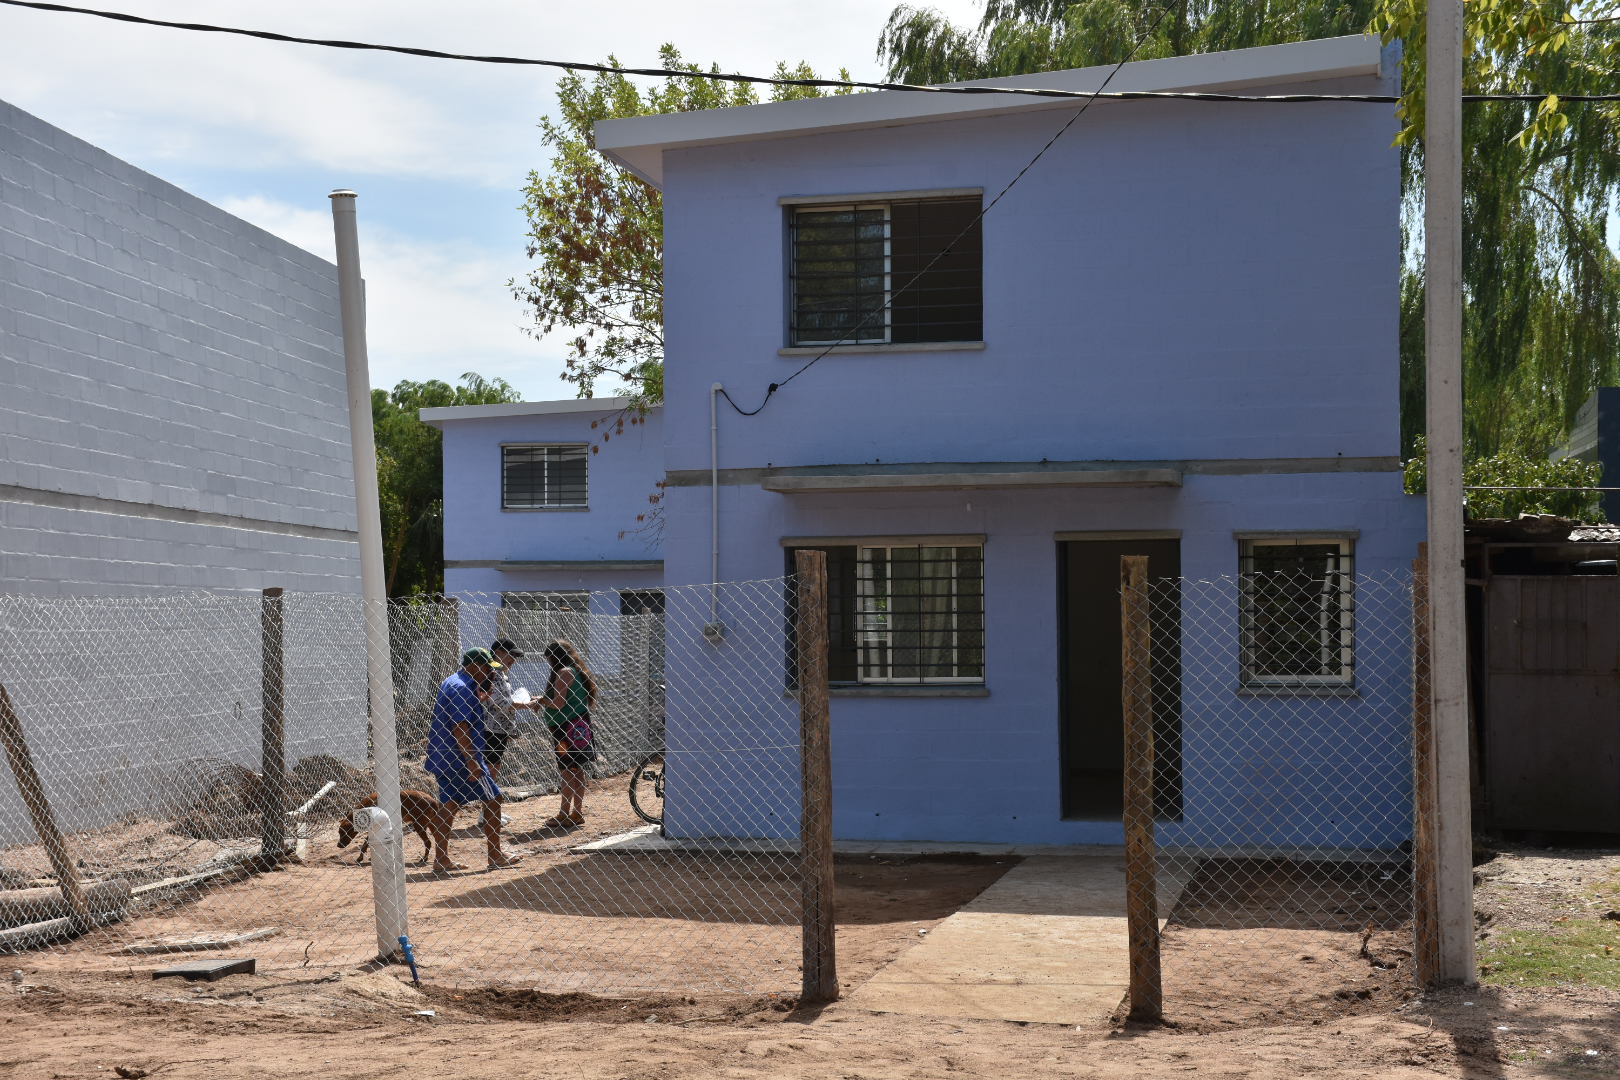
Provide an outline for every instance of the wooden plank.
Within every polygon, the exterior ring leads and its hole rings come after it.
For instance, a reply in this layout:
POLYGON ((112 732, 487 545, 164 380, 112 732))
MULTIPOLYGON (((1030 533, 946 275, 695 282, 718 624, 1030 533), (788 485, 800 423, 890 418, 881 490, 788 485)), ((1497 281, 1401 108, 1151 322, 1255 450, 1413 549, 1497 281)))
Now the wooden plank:
POLYGON ((1122 709, 1124 729, 1124 826, 1126 857, 1126 905, 1129 963, 1129 1019, 1139 1022, 1157 1022, 1163 1018, 1160 929, 1157 915, 1156 846, 1154 815, 1154 757, 1151 616, 1147 584, 1149 559, 1143 555, 1120 557, 1122 653, 1122 709))
POLYGON ((79 928, 86 929, 91 925, 91 913, 85 898, 76 867, 47 799, 43 784, 33 761, 21 724, 4 684, 0 684, 0 736, 20 794, 39 838, 46 851, 62 895, 79 928))
POLYGON ((1521 606, 1520 591, 1521 578, 1503 575, 1496 575, 1491 578, 1486 597, 1485 620, 1487 628, 1486 653, 1489 671, 1519 671, 1525 669, 1520 653, 1523 636, 1516 631, 1521 606))
POLYGON ((1426 545, 1419 545, 1420 554, 1413 564, 1413 649, 1412 718, 1414 794, 1414 824, 1413 857, 1414 948, 1418 982, 1425 987, 1438 985, 1441 971, 1438 896, 1438 852, 1436 830, 1436 775, 1431 703, 1428 592, 1426 545))
POLYGON ((1485 674, 1484 775, 1492 825, 1503 828, 1604 832, 1620 830, 1620 791, 1612 781, 1620 761, 1620 646, 1612 613, 1620 603, 1620 579, 1588 576, 1503 576, 1495 577, 1489 599, 1490 663, 1485 674))
MULTIPOLYGON (((74 911, 57 887, 11 890, 0 892, 0 926, 8 927, 73 916, 74 911)), ((87 886, 81 886, 89 911, 96 914, 121 911, 130 902, 131 888, 127 881, 115 880, 98 882, 87 886)))
POLYGON ((283 635, 283 589, 273 587, 264 589, 261 602, 261 781, 259 790, 261 803, 261 856, 267 860, 279 860, 285 856, 285 818, 287 791, 285 752, 285 677, 283 635))
POLYGON ((63 917, 0 930, 0 952, 15 952, 47 945, 56 941, 75 937, 90 929, 118 922, 125 918, 127 910, 119 910, 91 915, 88 926, 76 917, 63 917))
POLYGON ((1620 687, 1613 677, 1571 674, 1500 673, 1492 677, 1493 701, 1488 763, 1493 823, 1503 828, 1606 832, 1620 831, 1620 789, 1614 781, 1620 769, 1620 687))
POLYGON ((253 958, 240 958, 199 961, 195 961, 155 970, 152 975, 153 979, 168 977, 180 977, 190 981, 201 979, 208 981, 215 981, 232 974, 255 974, 257 961, 253 958))
POLYGON ((277 927, 263 927, 252 930, 232 933, 209 933, 156 939, 132 944, 118 951, 126 955, 158 955, 168 953, 202 951, 227 948, 280 934, 281 930, 277 927))
POLYGON ((245 871, 249 862, 254 858, 252 849, 227 849, 221 853, 229 860, 220 865, 190 874, 172 877, 135 887, 132 891, 133 896, 141 896, 150 893, 190 886, 228 873, 245 871))
POLYGON ((803 953, 801 1000, 809 1004, 836 1001, 839 993, 836 970, 829 703, 828 692, 828 611, 826 555, 823 551, 802 550, 795 552, 797 609, 795 614, 797 673, 800 706, 802 775, 801 830, 801 869, 803 953))

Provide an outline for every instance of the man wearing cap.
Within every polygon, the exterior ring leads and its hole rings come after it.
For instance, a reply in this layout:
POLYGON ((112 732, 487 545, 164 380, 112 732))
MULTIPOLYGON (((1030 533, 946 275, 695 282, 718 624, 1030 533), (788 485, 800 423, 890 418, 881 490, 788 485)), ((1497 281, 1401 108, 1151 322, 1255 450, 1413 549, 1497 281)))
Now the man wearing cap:
POLYGON ((436 699, 424 766, 437 780, 440 805, 433 824, 436 873, 469 868, 450 859, 448 843, 453 819, 463 804, 482 803, 482 823, 490 870, 515 865, 520 859, 502 852, 499 812, 500 793, 485 758, 485 703, 490 694, 480 687, 490 680, 496 659, 488 649, 474 648, 463 654, 461 668, 443 680, 436 699))

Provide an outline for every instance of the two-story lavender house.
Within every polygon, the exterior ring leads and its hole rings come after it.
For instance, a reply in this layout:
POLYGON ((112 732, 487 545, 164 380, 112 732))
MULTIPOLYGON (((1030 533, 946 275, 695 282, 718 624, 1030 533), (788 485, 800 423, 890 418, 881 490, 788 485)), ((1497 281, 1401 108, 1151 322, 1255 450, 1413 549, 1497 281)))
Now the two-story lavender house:
MULTIPOLYGON (((830 571, 834 829, 839 837, 1068 843, 1120 841, 1121 769, 1118 568, 1121 554, 1148 554, 1153 577, 1234 578, 1251 571, 1287 570, 1347 597, 1357 576, 1405 568, 1423 534, 1423 504, 1403 495, 1399 462, 1397 308, 1400 182, 1392 105, 1099 101, 1030 165, 1081 105, 1073 99, 885 92, 601 122, 598 149, 664 192, 667 391, 663 427, 663 582, 670 585, 780 576, 797 548, 825 550, 830 571)), ((1217 714, 1258 742, 1297 743, 1299 769, 1335 740, 1409 723, 1401 693, 1403 650, 1376 651, 1340 607, 1275 629, 1305 644, 1290 654, 1216 653, 1205 632, 1184 634, 1178 664, 1221 672, 1217 714), (1276 694, 1291 696, 1288 725, 1269 711, 1276 694)), ((736 663, 724 606, 669 613, 669 659, 694 685, 669 687, 671 771, 668 828, 695 836, 739 827, 723 760, 702 761, 704 748, 754 722, 746 706, 704 691, 692 673, 736 663)), ((1126 64, 1107 89, 1391 94, 1395 60, 1374 37, 1358 37, 1126 64)), ((1307 803, 1289 809, 1272 840, 1384 847, 1401 839, 1406 764, 1395 754, 1364 786, 1384 802, 1326 826, 1307 803)), ((1188 769, 1177 796, 1180 828, 1210 834, 1243 760, 1217 770, 1188 769)), ((1112 70, 1099 68, 996 80, 1003 85, 1092 91, 1112 70)), ((747 827, 764 833, 787 826, 763 810, 747 827)), ((1248 633, 1271 615, 1247 598, 1248 633)))

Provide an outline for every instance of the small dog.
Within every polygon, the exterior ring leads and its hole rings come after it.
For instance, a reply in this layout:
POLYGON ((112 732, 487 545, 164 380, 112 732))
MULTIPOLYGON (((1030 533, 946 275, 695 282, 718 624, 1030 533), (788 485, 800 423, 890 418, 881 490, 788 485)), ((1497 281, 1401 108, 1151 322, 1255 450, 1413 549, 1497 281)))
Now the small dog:
MULTIPOLYGON (((416 865, 426 865, 433 853, 433 843, 430 825, 434 815, 438 813, 438 800, 425 792, 407 789, 400 792, 403 828, 414 829, 425 845, 424 855, 416 865)), ((357 831, 353 823, 353 811, 339 823, 338 838, 338 847, 346 847, 354 838, 357 831)), ((375 792, 356 805, 353 810, 377 806, 379 796, 375 792)), ((356 864, 362 862, 369 845, 369 838, 363 838, 356 864)))

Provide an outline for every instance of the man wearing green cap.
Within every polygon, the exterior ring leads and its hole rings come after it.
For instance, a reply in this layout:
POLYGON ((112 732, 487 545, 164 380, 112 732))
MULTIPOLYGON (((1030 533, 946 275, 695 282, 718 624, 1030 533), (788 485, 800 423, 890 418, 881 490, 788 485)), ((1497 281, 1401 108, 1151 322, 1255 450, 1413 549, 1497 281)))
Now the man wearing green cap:
POLYGON ((448 843, 453 820, 462 805, 482 803, 482 822, 490 870, 516 865, 521 859, 504 853, 501 846, 499 792, 485 759, 485 700, 489 694, 480 688, 490 680, 494 659, 489 649, 473 648, 463 654, 461 668, 443 681, 438 692, 428 739, 428 752, 424 766, 437 780, 440 806, 432 826, 435 842, 434 872, 447 872, 469 868, 450 859, 448 843))

